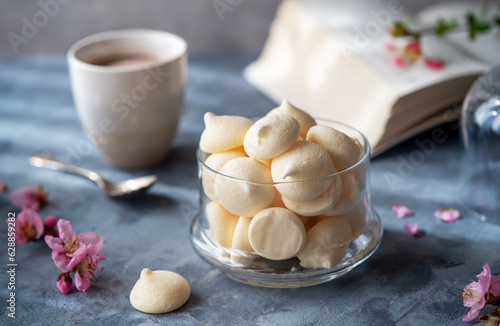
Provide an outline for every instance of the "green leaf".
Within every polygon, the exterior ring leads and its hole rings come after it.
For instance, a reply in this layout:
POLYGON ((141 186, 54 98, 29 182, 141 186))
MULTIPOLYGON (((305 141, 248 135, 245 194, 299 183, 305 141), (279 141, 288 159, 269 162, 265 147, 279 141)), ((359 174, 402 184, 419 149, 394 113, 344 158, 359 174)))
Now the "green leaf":
POLYGON ((500 28, 500 16, 497 16, 495 19, 496 26, 497 24, 500 28))
POLYGON ((489 31, 490 27, 488 23, 484 22, 478 22, 477 27, 477 31, 481 33, 485 33, 485 32, 489 31))
POLYGON ((469 12, 467 15, 467 21, 468 25, 469 37, 471 40, 474 40, 477 34, 478 26, 477 27, 478 24, 477 19, 474 13, 469 12))
POLYGON ((406 25, 403 22, 399 21, 395 21, 390 31, 393 36, 398 37, 407 36, 408 34, 406 25))
POLYGON ((458 27, 458 21, 454 20, 447 21, 442 18, 439 18, 437 22, 435 27, 435 31, 437 35, 441 37, 450 31, 458 27))

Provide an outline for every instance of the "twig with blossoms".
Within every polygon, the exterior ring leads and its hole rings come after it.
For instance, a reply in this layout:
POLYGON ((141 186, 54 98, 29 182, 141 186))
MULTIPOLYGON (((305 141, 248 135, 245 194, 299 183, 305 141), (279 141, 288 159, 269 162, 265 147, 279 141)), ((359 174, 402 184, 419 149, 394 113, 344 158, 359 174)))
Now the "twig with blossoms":
POLYGON ((467 28, 469 39, 474 40, 479 34, 483 34, 491 30, 492 28, 500 26, 500 15, 496 15, 491 21, 487 19, 489 8, 489 2, 485 0, 479 16, 472 12, 467 12, 464 23, 460 23, 455 19, 447 20, 440 18, 433 27, 429 27, 418 31, 410 29, 407 24, 401 21, 395 21, 388 31, 394 38, 401 38, 406 40, 406 44, 401 47, 397 47, 393 44, 386 44, 386 49, 393 52, 392 62, 398 67, 403 67, 416 62, 421 61, 429 68, 435 70, 441 69, 444 64, 441 60, 427 57, 422 54, 420 42, 423 35, 427 35, 434 34, 441 37, 451 32, 460 30, 463 27, 467 28))
POLYGON ((46 235, 45 240, 47 244, 52 250, 52 257, 55 264, 60 269, 60 274, 57 280, 57 287, 63 294, 67 294, 72 288, 72 281, 70 273, 74 273, 75 283, 77 289, 84 292, 89 288, 91 279, 96 275, 94 273, 100 262, 106 259, 102 252, 103 239, 98 236, 93 232, 87 232, 77 235, 73 232, 70 221, 60 219, 57 224, 59 236, 46 235))

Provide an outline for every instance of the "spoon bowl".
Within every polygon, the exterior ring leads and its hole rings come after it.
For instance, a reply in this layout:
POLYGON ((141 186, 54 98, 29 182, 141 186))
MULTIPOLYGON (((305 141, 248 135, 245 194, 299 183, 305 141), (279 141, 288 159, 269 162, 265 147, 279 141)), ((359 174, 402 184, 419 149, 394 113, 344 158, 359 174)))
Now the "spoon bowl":
POLYGON ((149 188, 157 182, 157 177, 154 175, 145 176, 127 180, 121 182, 115 183, 105 179, 95 172, 81 167, 61 162, 46 153, 35 153, 30 158, 30 164, 34 166, 75 174, 85 177, 93 181, 109 196, 115 198, 129 198, 143 195, 149 188))

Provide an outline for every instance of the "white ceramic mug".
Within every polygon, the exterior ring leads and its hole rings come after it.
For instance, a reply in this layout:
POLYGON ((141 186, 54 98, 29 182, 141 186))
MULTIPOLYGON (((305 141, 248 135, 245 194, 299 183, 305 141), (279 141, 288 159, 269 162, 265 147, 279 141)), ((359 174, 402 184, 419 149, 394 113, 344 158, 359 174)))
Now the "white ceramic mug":
POLYGON ((181 37, 163 31, 135 29, 104 32, 81 39, 70 48, 67 55, 73 95, 81 123, 85 131, 109 163, 117 167, 126 168, 138 168, 154 165, 163 160, 171 146, 182 109, 187 66, 187 44, 181 37))

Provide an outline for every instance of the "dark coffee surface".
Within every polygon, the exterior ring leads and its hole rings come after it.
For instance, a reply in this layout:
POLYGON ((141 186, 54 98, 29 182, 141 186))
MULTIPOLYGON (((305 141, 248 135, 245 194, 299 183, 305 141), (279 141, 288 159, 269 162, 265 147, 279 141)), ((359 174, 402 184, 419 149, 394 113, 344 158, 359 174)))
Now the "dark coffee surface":
POLYGON ((158 62, 158 55, 153 53, 147 52, 124 52, 122 53, 114 53, 104 56, 102 56, 89 60, 88 63, 101 66, 123 66, 138 65, 149 64, 153 63, 158 62))

